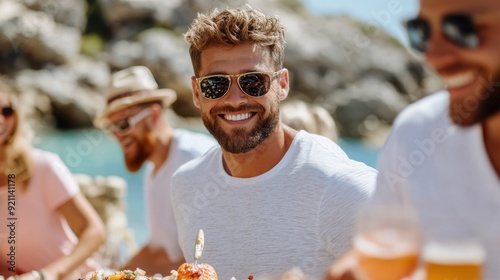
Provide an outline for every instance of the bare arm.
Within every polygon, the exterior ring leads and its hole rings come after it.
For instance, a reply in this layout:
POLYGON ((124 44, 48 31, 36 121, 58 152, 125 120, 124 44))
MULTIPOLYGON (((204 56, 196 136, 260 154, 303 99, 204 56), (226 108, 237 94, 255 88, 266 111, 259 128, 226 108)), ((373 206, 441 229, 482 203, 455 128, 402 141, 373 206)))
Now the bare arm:
POLYGON ((104 226, 99 216, 91 205, 80 192, 77 195, 59 207, 57 211, 62 214, 67 221, 73 231, 78 236, 78 241, 72 253, 53 262, 44 268, 47 277, 45 280, 61 279, 76 269, 102 245, 105 239, 105 231, 104 226))

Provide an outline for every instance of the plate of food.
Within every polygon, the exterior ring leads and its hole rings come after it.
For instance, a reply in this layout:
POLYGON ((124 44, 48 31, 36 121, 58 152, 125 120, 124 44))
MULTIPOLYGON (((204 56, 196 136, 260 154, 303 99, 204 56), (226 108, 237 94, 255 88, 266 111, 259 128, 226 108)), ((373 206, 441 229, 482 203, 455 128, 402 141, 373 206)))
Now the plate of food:
POLYGON ((105 270, 99 270, 88 273, 85 277, 78 280, 218 280, 217 274, 214 268, 210 265, 206 263, 199 263, 204 246, 204 235, 203 230, 200 229, 197 235, 194 248, 194 263, 184 263, 176 270, 172 270, 170 276, 147 276, 146 272, 138 267, 135 271, 129 270, 115 271, 105 270))

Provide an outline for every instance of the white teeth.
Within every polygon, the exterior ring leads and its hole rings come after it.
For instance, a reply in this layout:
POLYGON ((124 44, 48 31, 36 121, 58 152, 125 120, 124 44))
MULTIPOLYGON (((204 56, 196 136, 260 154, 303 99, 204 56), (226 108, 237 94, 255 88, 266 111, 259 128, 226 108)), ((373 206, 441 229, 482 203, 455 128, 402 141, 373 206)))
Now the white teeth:
POLYGON ((460 74, 452 76, 444 77, 443 79, 446 84, 449 88, 455 88, 463 86, 472 82, 474 78, 474 76, 472 72, 467 72, 469 73, 460 74))
POLYGON ((244 113, 246 114, 230 115, 224 115, 224 118, 227 120, 234 121, 238 121, 245 120, 251 117, 251 114, 249 113, 244 113))

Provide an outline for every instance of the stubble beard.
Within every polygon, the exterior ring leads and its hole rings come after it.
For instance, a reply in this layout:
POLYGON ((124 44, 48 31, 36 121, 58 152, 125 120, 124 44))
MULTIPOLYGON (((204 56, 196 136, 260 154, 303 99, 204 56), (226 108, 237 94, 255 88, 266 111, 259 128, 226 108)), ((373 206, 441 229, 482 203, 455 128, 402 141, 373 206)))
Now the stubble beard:
POLYGON ((468 100, 463 100, 450 105, 450 115, 453 120, 453 122, 461 126, 469 126, 480 123, 484 121, 491 116, 497 113, 500 113, 500 70, 496 75, 488 77, 479 77, 481 80, 481 85, 477 88, 473 94, 476 98, 468 100), (477 101, 477 105, 473 103, 477 101))
POLYGON ((261 106, 244 106, 237 108, 233 108, 225 107, 212 109, 208 114, 202 114, 202 119, 204 124, 207 129, 214 137, 225 151, 236 154, 246 153, 254 149, 273 133, 279 122, 279 103, 273 104, 273 105, 271 110, 267 116, 264 116, 265 109, 261 106), (220 118, 217 112, 246 111, 256 111, 259 117, 257 124, 249 131, 245 128, 235 128, 228 132, 227 132, 221 127, 220 118))

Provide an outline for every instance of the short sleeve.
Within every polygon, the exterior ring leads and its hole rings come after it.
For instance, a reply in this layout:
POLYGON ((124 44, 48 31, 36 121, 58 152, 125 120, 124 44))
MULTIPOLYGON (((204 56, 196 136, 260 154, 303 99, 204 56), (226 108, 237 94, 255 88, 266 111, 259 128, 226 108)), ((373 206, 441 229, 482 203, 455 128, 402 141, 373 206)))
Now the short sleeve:
POLYGON ((30 180, 30 184, 43 184, 39 186, 42 196, 51 209, 56 209, 80 192, 79 187, 73 175, 67 167, 62 161, 58 155, 40 150, 34 150, 35 170, 34 175, 30 180))
POLYGON ((372 196, 377 174, 376 170, 364 165, 356 165, 349 168, 352 170, 346 170, 345 175, 340 178, 334 179, 335 185, 329 186, 326 190, 321 205, 319 217, 319 234, 324 246, 331 255, 335 258, 339 257, 351 247, 351 243, 356 229, 356 221, 359 208, 372 196))

